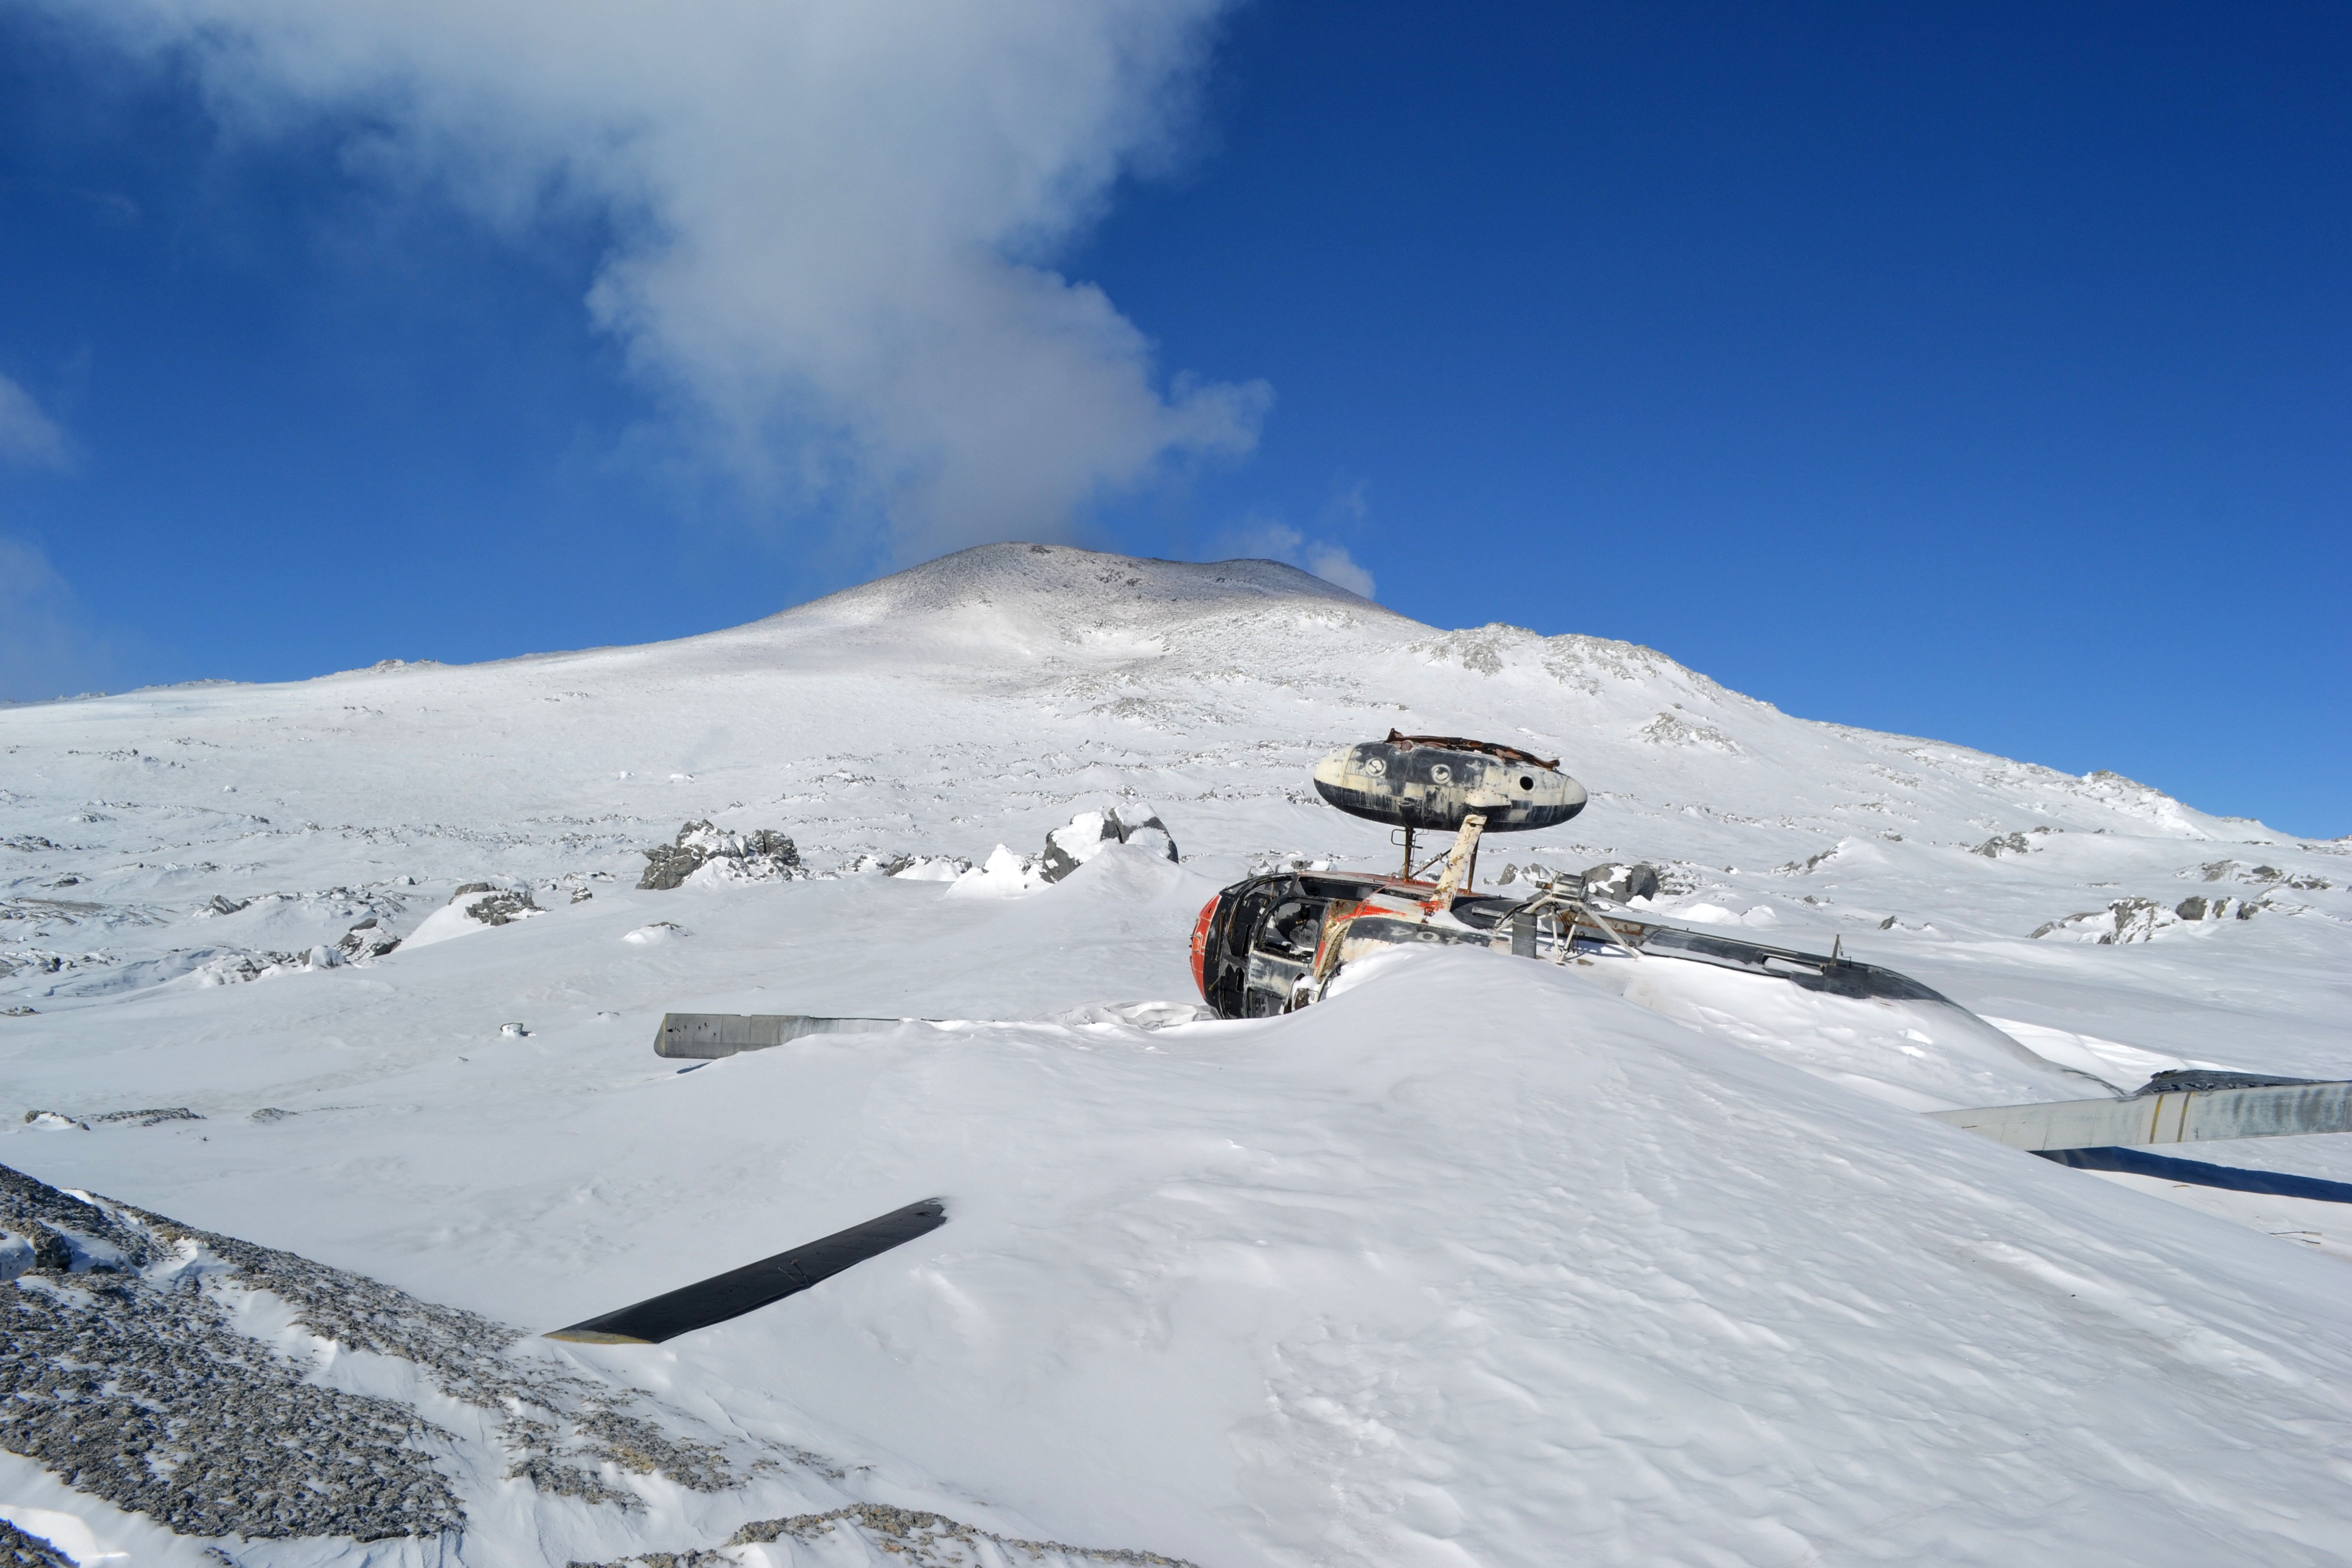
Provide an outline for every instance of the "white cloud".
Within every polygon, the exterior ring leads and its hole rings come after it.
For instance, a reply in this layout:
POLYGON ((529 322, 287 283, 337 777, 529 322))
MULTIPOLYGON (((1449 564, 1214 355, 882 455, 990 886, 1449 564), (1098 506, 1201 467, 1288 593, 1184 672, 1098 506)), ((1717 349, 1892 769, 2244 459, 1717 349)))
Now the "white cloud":
POLYGON ((39 467, 64 468, 68 461, 67 443, 62 430, 42 411, 34 398, 15 382, 0 375, 0 461, 39 467))
POLYGON ((491 220, 522 229, 552 204, 592 203, 615 217, 621 234, 588 302, 642 373, 674 392, 733 470, 791 499, 881 512, 904 554, 1063 528, 1097 495, 1145 484, 1168 462, 1249 450, 1269 395, 1265 386, 1165 378, 1148 340, 1098 289, 1052 270, 1053 253, 1098 212, 1121 173, 1171 155, 1223 0, 702 0, 683 6, 576 0, 105 0, 54 4, 70 16, 105 16, 119 37, 194 60, 225 123, 260 136, 331 113, 373 128, 346 150, 365 167, 438 183, 491 220))
POLYGON ((1306 569, 1327 581, 1369 599, 1376 597, 1374 578, 1370 572, 1355 562, 1345 548, 1334 543, 1320 542, 1309 546, 1304 563, 1306 569))
POLYGON ((1356 562, 1343 546, 1328 540, 1308 540, 1298 529, 1276 520, 1255 517, 1221 536, 1215 548, 1221 555, 1273 559, 1297 565, 1330 583, 1369 599, 1377 597, 1373 574, 1356 562))
POLYGON ((44 700, 88 687, 106 664, 105 650, 97 645, 78 622, 72 592, 37 546, 0 535, 0 699, 17 700, 44 700))

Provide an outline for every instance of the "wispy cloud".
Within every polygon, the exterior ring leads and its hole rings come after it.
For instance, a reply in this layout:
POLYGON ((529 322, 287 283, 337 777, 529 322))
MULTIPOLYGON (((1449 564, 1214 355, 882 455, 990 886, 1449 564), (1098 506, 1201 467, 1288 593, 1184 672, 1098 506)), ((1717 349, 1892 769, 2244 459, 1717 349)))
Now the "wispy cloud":
POLYGON ((82 689, 100 676, 108 662, 105 650, 82 625, 70 587, 52 567, 42 550, 27 542, 0 535, 0 699, 17 700, 45 700, 82 689))
POLYGON ((65 434, 21 385, 5 376, 0 376, 0 462, 41 468, 62 468, 68 464, 68 450, 65 434))
POLYGON ((1220 555, 1273 559, 1297 565, 1330 583, 1367 598, 1376 598, 1376 584, 1371 573, 1354 561, 1346 547, 1328 539, 1310 539, 1298 529, 1277 520, 1254 517, 1219 537, 1215 549, 1220 555))
POLYGON ((1098 213, 1121 174, 1172 156, 1224 0, 710 0, 687 6, 593 0, 103 0, 67 6, 67 16, 103 18, 117 37, 194 62, 225 123, 257 136, 327 116, 370 128, 346 149, 354 161, 432 180, 486 217, 523 231, 552 204, 594 203, 621 233, 587 303, 641 373, 676 395, 706 454, 792 500, 886 518, 901 554, 1066 527, 1096 497, 1148 483, 1168 465, 1250 450, 1270 394, 1263 384, 1204 382, 1166 373, 1146 335, 1097 288, 1054 270, 1055 251, 1098 213))

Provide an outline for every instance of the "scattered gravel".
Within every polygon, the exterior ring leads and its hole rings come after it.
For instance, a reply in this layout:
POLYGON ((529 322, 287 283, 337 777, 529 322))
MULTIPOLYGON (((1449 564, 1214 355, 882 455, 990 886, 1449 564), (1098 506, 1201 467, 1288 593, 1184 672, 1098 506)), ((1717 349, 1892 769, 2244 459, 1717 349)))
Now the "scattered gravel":
POLYGON ((77 1568, 75 1561, 59 1551, 45 1539, 26 1532, 5 1520, 0 1520, 0 1564, 11 1568, 77 1568))
POLYGON ((39 1462, 74 1487, 187 1534, 210 1537, 348 1536, 362 1540, 435 1533, 460 1526, 464 1515, 430 1451, 446 1436, 404 1405, 326 1388, 233 1327, 218 1294, 171 1268, 173 1237, 0 1167, 0 1223, 35 1239, 39 1262, 5 1294, 5 1350, 0 1350, 0 1447, 39 1462))
POLYGON ((103 1123, 136 1121, 143 1127, 152 1127, 164 1122, 179 1121, 202 1121, 203 1117, 187 1107, 174 1107, 114 1111, 91 1117, 92 1121, 103 1123))
POLYGON ((722 1493, 788 1463, 837 1480, 846 1472, 818 1455, 779 1444, 751 1449, 658 1405, 645 1390, 592 1383, 517 1352, 520 1331, 462 1310, 422 1301, 377 1281, 107 1200, 85 1201, 0 1165, 0 1237, 26 1268, 0 1290, 0 1447, 39 1462, 70 1486, 191 1536, 222 1538, 449 1536, 467 1523, 452 1477, 460 1440, 406 1402, 340 1391, 313 1380, 311 1367, 239 1329, 232 1310, 246 1290, 277 1297, 302 1330, 350 1350, 402 1359, 448 1398, 499 1415, 493 1469, 553 1494, 632 1512, 643 1507, 629 1478, 659 1477, 694 1492, 722 1493))
POLYGON ((1075 1567, 1085 1564, 1138 1565, 1141 1568, 1197 1568, 1187 1561, 1136 1549, 1095 1549, 1000 1536, 934 1513, 875 1504, 859 1504, 826 1512, 751 1523, 741 1528, 725 1544, 731 1546, 772 1542, 787 1538, 810 1543, 838 1531, 923 1568, 956 1568, 986 1559, 977 1549, 982 1542, 993 1545, 1006 1561, 1075 1567))
POLYGON ((788 1540, 812 1545, 826 1542, 864 1546, 859 1561, 903 1563, 908 1568, 976 1568, 982 1564, 1001 1564, 1007 1568, 1083 1568, 1107 1564, 1128 1568, 1197 1568, 1188 1561, 1135 1549, 1097 1549, 1002 1536, 935 1513, 870 1503, 746 1524, 719 1548, 646 1552, 598 1563, 572 1562, 571 1568, 730 1568, 740 1560, 725 1549, 788 1540))

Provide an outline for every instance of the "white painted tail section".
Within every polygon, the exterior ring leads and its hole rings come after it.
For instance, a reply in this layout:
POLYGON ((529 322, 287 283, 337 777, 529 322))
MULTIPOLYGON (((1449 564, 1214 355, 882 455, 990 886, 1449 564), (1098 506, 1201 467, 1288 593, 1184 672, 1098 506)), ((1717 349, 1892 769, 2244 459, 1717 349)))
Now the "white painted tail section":
POLYGON ((2125 1100, 2023 1104, 1932 1112, 1933 1118, 2029 1151, 2144 1145, 2352 1131, 2352 1080, 2300 1085, 2170 1092, 2125 1100))

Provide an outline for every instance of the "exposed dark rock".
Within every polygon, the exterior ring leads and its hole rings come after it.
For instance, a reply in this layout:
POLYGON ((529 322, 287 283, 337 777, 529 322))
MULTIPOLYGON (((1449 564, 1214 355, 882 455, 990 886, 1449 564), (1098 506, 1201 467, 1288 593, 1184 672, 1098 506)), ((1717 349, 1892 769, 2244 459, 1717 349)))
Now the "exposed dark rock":
POLYGON ((637 1408, 641 1390, 593 1384, 507 1351, 517 1331, 464 1311, 423 1302, 373 1280, 109 1201, 86 1202, 0 1165, 0 1229, 32 1243, 32 1267, 0 1287, 0 1448, 34 1459, 72 1487, 195 1537, 426 1537, 463 1529, 464 1511, 437 1459, 461 1440, 400 1399, 345 1394, 316 1381, 314 1367, 239 1331, 221 1292, 225 1284, 267 1292, 286 1304, 296 1325, 320 1339, 409 1363, 444 1395, 500 1416, 495 1449, 509 1475, 593 1504, 636 1507, 636 1498, 597 1468, 663 1477, 689 1491, 721 1492, 787 1461, 842 1478, 822 1457, 777 1444, 746 1460, 728 1451, 740 1437, 684 1435, 637 1408))
POLYGON ((748 880, 788 879, 803 869, 796 846, 789 837, 773 829, 757 829, 746 834, 727 833, 707 820, 684 823, 672 844, 642 851, 649 863, 637 886, 641 890, 674 889, 712 860, 730 860, 748 880))
POLYGON ((0 1293, 0 1447, 37 1461, 83 1490, 190 1535, 265 1537, 348 1535, 364 1540, 440 1531, 463 1521, 454 1493, 422 1447, 436 1433, 413 1411, 392 1402, 331 1391, 233 1329, 224 1307, 208 1292, 160 1289, 135 1272, 156 1258, 151 1234, 100 1209, 0 1166, 0 1223, 37 1236, 44 1269, 0 1293), (101 1248, 122 1258, 130 1273, 76 1273, 74 1252, 101 1248))
POLYGON ((126 1110, 105 1113, 92 1118, 93 1121, 103 1123, 131 1121, 137 1121, 143 1127, 152 1127, 167 1121, 205 1120, 187 1107, 175 1107, 126 1110))
POLYGON ((52 1226, 36 1222, 33 1237, 33 1271, 64 1274, 72 1273, 75 1259, 72 1247, 62 1233, 52 1226))
POLYGON ((707 823, 688 823, 679 829, 677 843, 643 851, 649 863, 637 886, 640 889, 665 890, 676 889, 708 858, 708 852, 699 847, 688 844, 688 839, 698 831, 709 831, 712 826, 707 823))
POLYGON ((961 1568, 964 1564, 992 1561, 1039 1564, 1112 1564, 1145 1568, 1196 1568, 1187 1561, 1132 1548, 1085 1548, 1055 1542, 1034 1541, 998 1535, 935 1513, 875 1503, 862 1503, 824 1512, 744 1524, 725 1544, 730 1547, 793 1541, 813 1544, 836 1532, 917 1568, 961 1568))
POLYGON ((1139 843, 1158 851, 1172 862, 1180 858, 1176 846, 1163 821, 1147 805, 1132 803, 1113 805, 1103 812, 1079 812, 1069 823, 1048 832, 1044 851, 1035 865, 1047 883, 1062 880, 1088 860, 1107 843, 1139 843))
POLYGON ((1159 816, 1150 807, 1134 802, 1113 806, 1108 815, 1118 829, 1122 843, 1139 843, 1157 850, 1171 862, 1180 862, 1181 856, 1171 833, 1159 816))
POLYGON ((485 890, 475 887, 465 891, 483 891, 483 896, 467 904, 465 908, 468 917, 486 925, 501 926, 541 911, 529 890, 485 890))
POLYGON ((2036 848, 2032 838, 2063 832, 2061 828, 2046 826, 2038 826, 2024 832, 2013 832, 1990 838, 1971 849, 1970 853, 1996 858, 2004 854, 2022 854, 2036 848))
POLYGON ((200 972, 212 984, 247 983, 279 973, 303 971, 331 966, 341 961, 341 950, 320 947, 305 952, 225 952, 204 965, 200 972))
POLYGON ((355 962, 372 960, 387 954, 398 948, 402 939, 382 931, 377 917, 369 916, 352 925, 336 943, 337 950, 347 959, 355 962))
POLYGON ((1798 874, 1812 871, 1820 866, 1835 858, 1839 852, 1839 846, 1819 852, 1801 862, 1793 860, 1775 868, 1780 872, 1798 874))
POLYGON ((76 1561, 61 1552, 45 1538, 33 1535, 0 1519, 0 1564, 11 1568, 77 1568, 76 1561))
POLYGON ((2135 897, 2113 900, 2105 910, 2081 912, 2048 922, 2029 934, 2034 939, 2060 935, 2104 945, 2117 945, 2152 940, 2158 931, 2179 921, 2180 915, 2151 900, 2135 897))
POLYGON ((1094 856, 1103 842, 1119 842, 1117 826, 1105 812, 1079 813, 1071 822, 1049 831, 1039 864, 1042 874, 1048 882, 1061 881, 1094 856))
MULTIPOLYGON (((2319 875, 2308 873, 2295 874, 2266 864, 2244 869, 2234 860, 2222 860, 2204 864, 2192 869, 2206 881, 2239 880, 2260 885, 2281 885, 2295 890, 2323 891, 2331 889, 2330 882, 2319 875)), ((2179 874, 2185 878, 2192 872, 2185 870, 2179 874)))
POLYGON ((2245 875, 2245 879, 2255 883, 2281 885, 2297 890, 2327 890, 2331 885, 2323 878, 2311 874, 2293 874, 2277 868, 2264 865, 2254 868, 2245 875))
POLYGON ((1622 864, 1611 862, 1589 868, 1582 875, 1587 895, 1622 903, 1635 898, 1655 898, 1662 885, 1660 868, 1649 863, 1622 864))
POLYGON ((747 858, 766 858, 779 859, 796 867, 801 861, 793 839, 779 831, 771 829, 760 829, 743 837, 743 856, 747 858))

